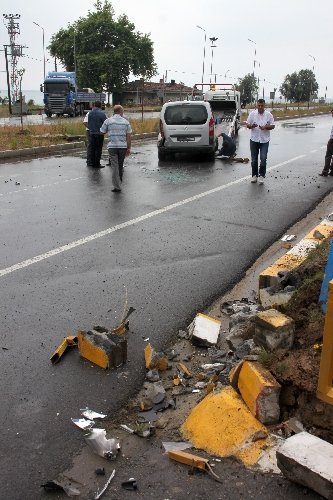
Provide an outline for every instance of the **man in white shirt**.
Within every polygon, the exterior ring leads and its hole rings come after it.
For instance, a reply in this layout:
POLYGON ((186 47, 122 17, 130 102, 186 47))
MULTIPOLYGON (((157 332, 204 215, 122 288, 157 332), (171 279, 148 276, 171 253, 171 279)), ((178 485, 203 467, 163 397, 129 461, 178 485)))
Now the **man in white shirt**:
MULTIPOLYGON (((325 162, 323 170, 319 175, 324 177, 329 176, 327 175, 333 176, 333 126, 332 126, 329 140, 327 144, 327 148, 325 156, 325 162)), ((333 108, 331 112, 333 118, 333 108)))
POLYGON ((100 129, 101 134, 108 134, 108 139, 109 141, 107 145, 112 171, 112 180, 114 188, 111 191, 117 193, 121 192, 121 184, 123 177, 123 166, 125 158, 130 154, 131 144, 131 136, 132 130, 129 121, 123 117, 123 109, 121 105, 114 105, 114 114, 112 117, 105 120, 100 129))
POLYGON ((263 184, 266 173, 267 158, 270 136, 270 131, 275 128, 273 115, 269 112, 265 110, 265 99, 259 99, 257 103, 257 110, 251 111, 246 122, 247 128, 251 130, 250 148, 251 154, 252 177, 251 182, 255 183, 259 180, 259 184, 263 184), (258 156, 260 152, 260 161, 259 172, 258 169, 258 156))

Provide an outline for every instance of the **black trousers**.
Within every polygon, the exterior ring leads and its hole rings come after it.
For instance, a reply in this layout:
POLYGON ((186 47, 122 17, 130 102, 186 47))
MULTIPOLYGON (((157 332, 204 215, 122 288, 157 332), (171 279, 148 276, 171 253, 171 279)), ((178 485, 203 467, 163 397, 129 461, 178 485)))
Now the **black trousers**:
POLYGON ((91 166, 95 167, 100 165, 100 162, 101 158, 104 139, 104 135, 100 134, 89 134, 87 152, 87 162, 88 166, 91 166))
POLYGON ((333 172, 333 139, 329 139, 328 143, 327 144, 327 148, 325 156, 325 163, 324 167, 323 172, 328 173, 329 171, 333 172))

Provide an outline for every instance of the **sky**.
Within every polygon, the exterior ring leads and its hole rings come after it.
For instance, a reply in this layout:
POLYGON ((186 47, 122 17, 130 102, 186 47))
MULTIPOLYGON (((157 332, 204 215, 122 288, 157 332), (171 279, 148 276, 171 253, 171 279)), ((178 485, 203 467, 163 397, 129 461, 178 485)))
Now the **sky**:
MULTIPOLYGON (((233 83, 253 71, 255 59, 255 74, 260 83, 260 95, 264 87, 266 95, 280 86, 287 74, 304 69, 313 69, 319 86, 319 96, 324 96, 327 86, 327 96, 333 96, 333 72, 332 68, 333 46, 333 0, 319 0, 310 3, 306 0, 233 0, 207 0, 203 1, 185 0, 112 0, 116 17, 124 13, 135 25, 136 31, 149 34, 154 44, 154 55, 158 70, 154 82, 167 75, 167 82, 172 79, 190 86, 201 83, 204 63, 204 84, 216 79, 217 83, 233 83), (218 38, 215 49, 210 47, 212 37, 218 38)), ((44 28, 45 48, 49 44, 50 38, 61 28, 65 28, 80 17, 86 17, 89 10, 94 10, 94 0, 83 0, 72 2, 57 0, 51 3, 42 3, 38 0, 2 0, 2 14, 20 14, 20 33, 17 38, 17 43, 26 47, 24 51, 25 57, 20 58, 17 68, 25 68, 22 84, 23 90, 38 90, 43 78, 43 30, 33 22, 44 28)), ((0 60, 0 89, 6 89, 5 57, 2 49, 0 60)), ((10 42, 4 22, 0 27, 0 47, 10 42)), ((54 70, 54 62, 50 59, 46 64, 46 71, 54 70)), ((46 52, 46 60, 51 57, 46 52)))

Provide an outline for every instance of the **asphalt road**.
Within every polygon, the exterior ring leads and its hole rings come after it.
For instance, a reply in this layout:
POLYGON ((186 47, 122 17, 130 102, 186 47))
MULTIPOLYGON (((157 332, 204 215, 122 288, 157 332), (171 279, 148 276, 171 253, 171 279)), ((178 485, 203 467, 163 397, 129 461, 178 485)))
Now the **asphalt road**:
MULTIPOLYGON (((180 329, 186 326, 193 316, 238 280, 250 264, 291 225, 312 209, 333 187, 333 178, 319 178, 331 124, 330 116, 298 120, 302 124, 311 122, 313 126, 285 127, 281 121, 272 133, 267 178, 264 186, 250 184, 250 165, 238 164, 198 162, 193 158, 182 158, 158 165, 155 141, 135 146, 126 166, 123 193, 111 193, 111 173, 108 167, 93 172, 80 157, 62 157, 0 164, 0 241, 1 323, 0 351, 2 404, 0 409, 1 437, 0 476, 0 498, 35 499, 44 496, 39 486, 45 480, 52 479, 69 464, 73 455, 81 445, 81 437, 74 431, 70 418, 80 416, 80 408, 87 407, 110 414, 117 411, 139 386, 144 378, 143 353, 146 336, 157 349, 169 344, 180 329), (56 367, 49 362, 50 356, 63 337, 94 325, 115 326, 121 317, 126 289, 128 294, 128 303, 137 309, 130 319, 127 365, 117 370, 106 372, 79 358, 78 351, 69 352, 56 367)), ((249 132, 240 130, 238 151, 240 155, 249 156, 249 132)))

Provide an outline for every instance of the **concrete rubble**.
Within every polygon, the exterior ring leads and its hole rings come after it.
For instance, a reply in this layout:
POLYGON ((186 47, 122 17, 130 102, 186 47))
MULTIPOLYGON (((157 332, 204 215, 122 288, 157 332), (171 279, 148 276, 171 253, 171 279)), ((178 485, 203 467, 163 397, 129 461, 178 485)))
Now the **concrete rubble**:
POLYGON ((105 369, 118 367, 125 363, 127 359, 127 339, 123 336, 111 333, 104 327, 93 327, 95 328, 86 332, 79 330, 77 334, 80 356, 105 369))
POLYGON ((217 344, 219 335, 220 325, 220 321, 216 319, 203 314, 199 313, 195 318, 192 324, 190 325, 189 330, 191 338, 191 341, 194 345, 199 346, 209 347, 217 344))
POLYGON ((286 440, 278 450, 276 454, 278 467, 289 480, 293 481, 312 489, 328 500, 333 498, 333 445, 321 439, 306 432, 300 432, 286 440))
POLYGON ((255 317, 255 330, 253 338, 254 342, 259 346, 269 351, 273 351, 277 349, 290 349, 292 346, 294 341, 295 325, 293 320, 275 309, 269 309, 258 313, 255 317))

